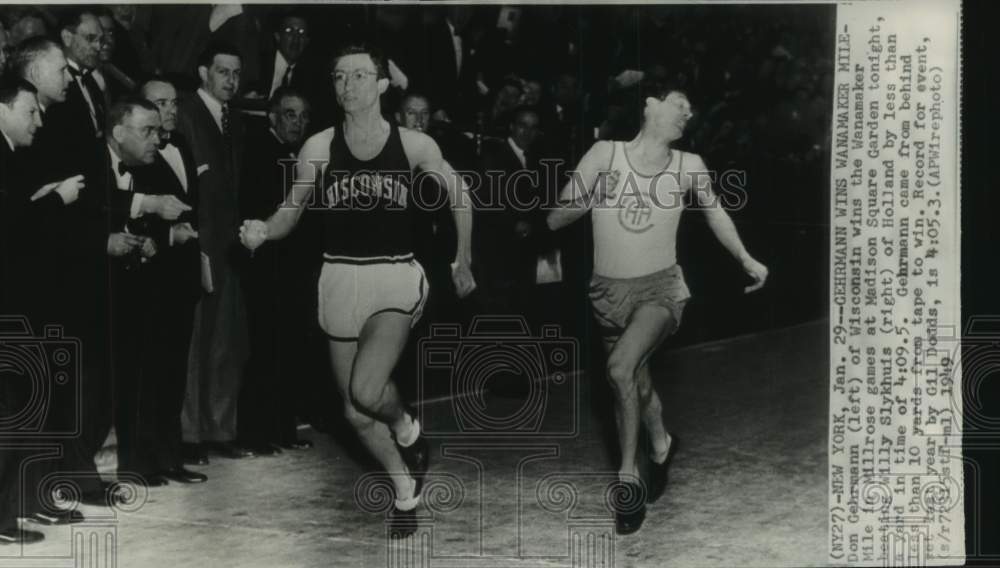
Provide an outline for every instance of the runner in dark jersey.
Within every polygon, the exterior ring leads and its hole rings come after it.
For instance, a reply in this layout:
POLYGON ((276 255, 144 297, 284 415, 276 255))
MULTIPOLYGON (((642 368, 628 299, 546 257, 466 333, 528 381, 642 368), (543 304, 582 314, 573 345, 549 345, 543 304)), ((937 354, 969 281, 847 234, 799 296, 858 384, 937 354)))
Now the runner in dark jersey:
POLYGON ((330 354, 336 380, 345 402, 347 418, 370 451, 389 472, 397 492, 390 533, 393 538, 407 537, 416 530, 416 511, 430 450, 417 422, 405 408, 390 374, 407 342, 410 328, 418 320, 427 295, 427 284, 421 265, 413 258, 409 190, 414 169, 436 176, 448 188, 458 233, 457 255, 452 267, 454 284, 461 298, 476 288, 470 269, 471 211, 463 182, 443 159, 436 143, 423 133, 390 125, 381 115, 379 97, 390 85, 385 60, 377 51, 365 46, 349 46, 334 56, 332 72, 337 100, 345 112, 344 124, 313 135, 302 148, 296 170, 296 183, 285 203, 268 221, 246 220, 239 233, 243 244, 252 250, 269 240, 280 239, 293 229, 305 206, 312 204, 324 218, 325 264, 319 280, 319 321, 329 338, 330 354))

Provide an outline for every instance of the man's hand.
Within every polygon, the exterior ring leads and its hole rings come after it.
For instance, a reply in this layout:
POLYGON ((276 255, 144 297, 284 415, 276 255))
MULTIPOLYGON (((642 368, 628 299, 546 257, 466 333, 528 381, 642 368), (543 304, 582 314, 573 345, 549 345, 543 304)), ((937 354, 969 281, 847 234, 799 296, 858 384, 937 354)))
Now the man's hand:
POLYGON ((65 205, 69 205, 78 199, 80 190, 85 187, 83 175, 77 175, 58 182, 54 182, 44 185, 31 196, 30 201, 34 202, 54 191, 59 195, 65 205))
POLYGON ((476 284, 470 268, 467 262, 463 261, 457 261, 451 265, 452 269, 452 277, 458 298, 463 298, 469 295, 476 288, 476 284))
POLYGON ((191 206, 184 203, 176 197, 172 195, 145 195, 142 200, 141 211, 145 214, 149 214, 158 216, 165 220, 171 221, 175 220, 183 213, 191 210, 191 206))
POLYGON ((173 243, 180 245, 184 244, 190 240, 198 239, 198 231, 194 230, 192 226, 189 222, 174 224, 171 228, 173 239, 173 243))
POLYGON ((252 252, 266 241, 268 236, 268 229, 267 225, 264 221, 256 220, 245 220, 239 231, 239 237, 242 244, 252 252))
POLYGON ((126 256, 132 253, 137 247, 142 247, 144 238, 123 232, 109 234, 107 245, 107 252, 110 256, 119 257, 126 256))
POLYGON ((745 287, 744 292, 749 293, 753 292, 763 287, 768 276, 768 268, 747 254, 742 261, 742 266, 745 272, 754 280, 754 284, 745 287))
POLYGON ((140 246, 140 252, 141 256, 148 259, 153 257, 157 252, 157 248, 154 239, 147 237, 142 237, 142 243, 140 246))

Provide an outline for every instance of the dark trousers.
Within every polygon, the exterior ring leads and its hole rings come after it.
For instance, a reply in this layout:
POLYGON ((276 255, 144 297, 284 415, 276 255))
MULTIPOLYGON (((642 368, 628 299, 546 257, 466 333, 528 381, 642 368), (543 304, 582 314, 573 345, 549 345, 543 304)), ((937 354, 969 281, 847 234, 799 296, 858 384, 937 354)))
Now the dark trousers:
POLYGON ((187 383, 187 363, 196 297, 177 286, 171 286, 172 280, 155 266, 146 266, 120 275, 113 299, 115 332, 114 336, 116 412, 116 427, 118 438, 119 471, 147 475, 182 465, 181 446, 181 416, 187 383))
POLYGON ((311 300, 315 295, 315 286, 308 286, 309 274, 306 268, 281 266, 269 255, 250 260, 243 279, 250 341, 250 355, 239 400, 238 429, 240 442, 247 445, 284 444, 296 440, 296 418, 302 410, 301 400, 306 397, 312 377, 319 373, 316 363, 324 351, 312 329, 317 326, 314 308, 310 311, 311 300))

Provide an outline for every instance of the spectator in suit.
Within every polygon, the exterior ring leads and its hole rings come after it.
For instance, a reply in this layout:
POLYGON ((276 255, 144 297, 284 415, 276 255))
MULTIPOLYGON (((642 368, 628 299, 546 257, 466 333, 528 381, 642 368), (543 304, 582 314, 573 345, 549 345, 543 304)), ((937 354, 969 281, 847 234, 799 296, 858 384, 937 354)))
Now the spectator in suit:
POLYGON ((66 105, 59 110, 74 120, 66 125, 72 127, 74 142, 83 140, 83 135, 87 134, 91 139, 98 138, 103 139, 103 128, 108 97, 93 74, 100 64, 100 53, 104 39, 104 32, 95 10, 84 8, 69 11, 63 15, 59 34, 73 81, 71 81, 66 105), (80 110, 86 108, 87 116, 80 110), (90 121, 84 120, 85 115, 90 121))
MULTIPOLYGON (((156 310, 147 305, 152 288, 162 284, 159 253, 172 245, 173 224, 191 208, 172 195, 160 192, 150 178, 140 174, 153 165, 158 155, 160 121, 158 108, 143 98, 127 95, 110 108, 106 130, 109 201, 112 205, 109 223, 109 253, 112 257, 111 272, 112 337, 114 342, 116 423, 118 438, 119 471, 128 471, 143 476, 149 486, 165 485, 167 465, 158 462, 156 433, 157 407, 162 402, 157 391, 164 387, 156 382, 162 378, 156 370, 166 364, 163 360, 152 360, 160 346, 155 344, 153 331, 165 323, 152 318, 156 310), (158 214, 150 215, 145 213, 151 203, 163 204, 158 214)), ((158 303, 163 303, 162 296, 157 295, 158 303)))
MULTIPOLYGON (((299 449, 311 447, 312 442, 298 438, 296 424, 298 402, 307 389, 307 378, 316 375, 313 353, 322 353, 322 339, 317 344, 315 305, 312 293, 322 254, 318 229, 307 215, 299 229, 272 249, 259 251, 246 261, 243 282, 246 295, 251 349, 239 409, 239 430, 241 443, 260 455, 271 455, 281 452, 280 448, 299 449)), ((264 217, 282 203, 290 186, 293 162, 309 126, 309 104, 298 91, 283 87, 275 92, 268 115, 270 128, 249 134, 240 201, 242 218, 264 217)))
MULTIPOLYGON (((27 198, 18 159, 15 155, 18 149, 30 146, 41 123, 35 86, 15 77, 0 79, 0 133, 3 139, 0 143, 0 210, 2 214, 3 232, 0 236, 0 314, 14 314, 21 310, 9 290, 12 282, 20 277, 16 260, 12 258, 17 247, 13 244, 21 239, 20 229, 24 228, 17 218, 23 209, 17 201, 27 198)), ((0 450, 0 545, 13 544, 28 544, 44 540, 44 533, 18 528, 18 516, 48 524, 78 522, 83 521, 83 515, 76 511, 64 511, 42 506, 38 498, 35 480, 39 477, 30 475, 21 480, 21 461, 31 456, 28 451, 0 450)), ((0 409, 4 416, 11 416, 24 407, 30 395, 23 382, 5 375, 0 382, 0 409)))
POLYGON ((244 147, 244 125, 239 114, 231 110, 230 103, 239 90, 241 76, 241 57, 234 47, 221 43, 212 43, 199 58, 198 72, 201 85, 196 92, 180 99, 177 129, 190 144, 198 178, 199 239, 202 251, 204 284, 207 294, 202 297, 196 309, 188 387, 183 418, 184 441, 195 445, 190 448, 194 462, 208 461, 204 449, 210 449, 231 458, 253 457, 253 452, 236 445, 236 410, 247 356, 246 315, 237 268, 239 219, 238 189, 240 185, 244 147), (209 447, 198 448, 204 441, 209 447))
POLYGON ((278 89, 282 87, 295 88, 305 95, 309 77, 307 71, 302 69, 299 65, 310 41, 308 21, 301 14, 289 13, 282 17, 273 35, 274 41, 274 52, 262 58, 261 87, 260 94, 270 100, 278 89))
POLYGON ((402 39, 391 51, 407 78, 407 88, 425 93, 434 101, 438 111, 454 122, 464 122, 469 119, 467 106, 462 97, 472 97, 474 78, 471 44, 464 32, 471 16, 471 8, 466 6, 432 7, 424 6, 418 13, 420 17, 410 23, 407 32, 398 36, 402 39))
POLYGON ((537 258, 537 239, 544 220, 539 212, 541 203, 538 193, 542 180, 533 150, 538 136, 539 117, 535 110, 524 107, 513 111, 509 125, 509 133, 505 140, 488 146, 483 156, 482 165, 485 183, 481 189, 485 191, 477 200, 474 243, 478 244, 476 278, 481 287, 482 309, 488 313, 527 314, 531 306, 525 302, 532 294, 535 281, 537 258))
POLYGON ((135 179, 148 193, 173 197, 193 208, 172 221, 158 221, 159 228, 154 233, 158 251, 148 264, 149 277, 144 293, 159 300, 147 308, 149 325, 144 334, 145 347, 142 358, 141 385, 147 394, 138 416, 142 420, 137 431, 136 447, 145 457, 147 468, 163 478, 182 483, 198 483, 208 480, 204 474, 183 468, 181 417, 187 385, 187 363, 195 306, 200 296, 200 251, 197 240, 197 183, 196 170, 189 146, 177 130, 177 92, 168 80, 157 77, 146 82, 141 88, 142 97, 157 107, 160 119, 160 145, 151 165, 134 169, 135 179))
POLYGON ((99 19, 103 32, 103 37, 99 54, 100 63, 98 68, 93 71, 94 76, 102 90, 105 96, 106 107, 110 107, 111 102, 125 94, 133 92, 137 89, 133 71, 125 71, 120 61, 134 59, 134 53, 132 58, 122 58, 117 55, 121 52, 125 52, 129 48, 127 32, 121 26, 107 9, 99 14, 99 19), (119 36, 123 40, 119 44, 119 36))
MULTIPOLYGON (((61 441, 63 456, 58 467, 65 471, 80 472, 80 491, 85 500, 103 502, 105 487, 99 482, 93 458, 102 445, 111 427, 110 386, 108 375, 107 310, 107 225, 104 197, 99 190, 87 191, 85 185, 98 179, 92 162, 99 156, 100 142, 94 136, 90 110, 69 103, 67 61, 60 46, 45 38, 35 37, 24 41, 12 57, 11 69, 37 88, 43 125, 24 157, 26 186, 50 188, 24 197, 24 220, 30 220, 32 233, 39 236, 24 243, 24 263, 18 272, 25 277, 19 281, 19 301, 36 325, 62 324, 65 335, 80 338, 84 365, 82 372, 82 429, 77 439, 61 441), (59 179, 76 179, 76 184, 51 184, 59 179), (63 286, 69 280, 74 286, 63 286)), ((75 408, 58 408, 51 414, 54 421, 73 415, 75 408)))

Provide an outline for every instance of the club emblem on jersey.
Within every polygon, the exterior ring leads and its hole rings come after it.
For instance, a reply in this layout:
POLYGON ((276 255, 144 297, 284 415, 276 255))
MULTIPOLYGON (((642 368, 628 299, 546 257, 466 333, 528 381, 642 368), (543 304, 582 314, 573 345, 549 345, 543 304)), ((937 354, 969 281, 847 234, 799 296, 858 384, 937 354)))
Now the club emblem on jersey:
POLYGON ((631 197, 624 199, 618 215, 619 222, 624 229, 634 233, 644 233, 655 225, 652 221, 652 209, 646 200, 641 200, 631 197))

